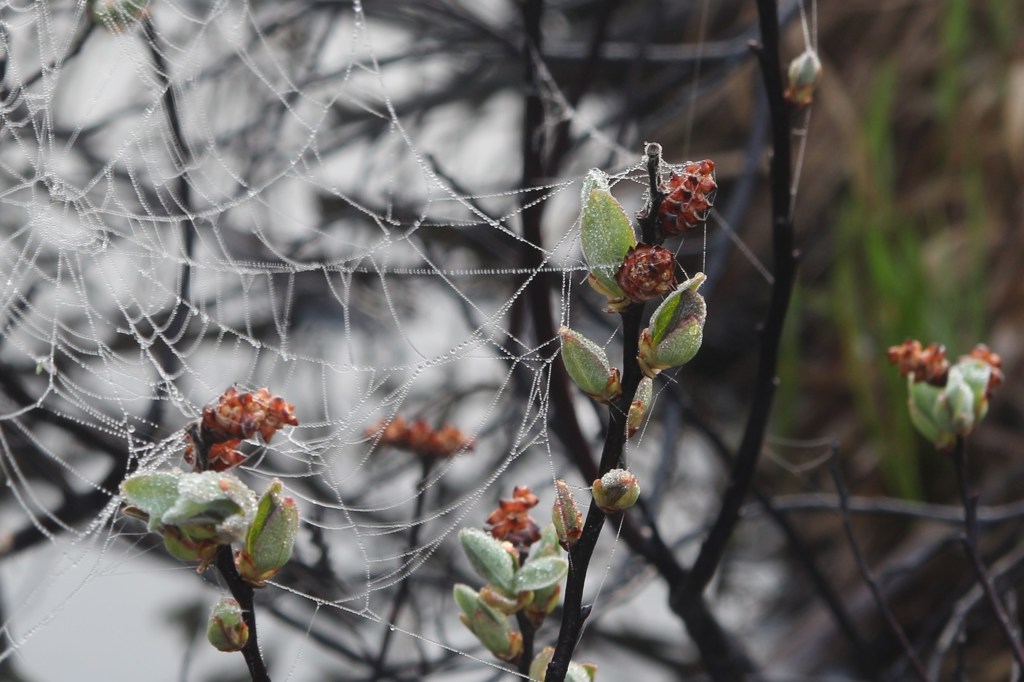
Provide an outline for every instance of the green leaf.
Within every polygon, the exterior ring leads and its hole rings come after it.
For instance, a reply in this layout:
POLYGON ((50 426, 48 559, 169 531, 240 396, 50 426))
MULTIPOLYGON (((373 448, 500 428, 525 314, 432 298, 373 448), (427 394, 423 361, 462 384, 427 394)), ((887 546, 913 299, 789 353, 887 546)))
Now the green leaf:
POLYGON ((514 593, 515 562, 512 556, 504 547, 502 543, 489 534, 481 530, 473 528, 469 528, 459 531, 459 540, 475 571, 488 582, 509 593, 514 593))
POLYGON ((479 596, 477 592, 467 585, 458 582, 453 589, 453 596, 456 603, 462 612, 467 618, 471 618, 479 603, 479 596))
POLYGON ((120 489, 128 504, 141 510, 149 516, 149 530, 158 530, 161 525, 161 518, 175 503, 178 497, 178 484, 183 472, 176 470, 162 470, 137 473, 126 478, 121 484, 120 489))
POLYGON ((622 297, 622 291, 614 277, 629 249, 636 245, 636 239, 628 217, 623 208, 610 192, 607 176, 599 170, 592 169, 584 182, 582 194, 581 231, 583 253, 593 273, 609 294, 622 297))
POLYGON ((549 587, 558 583, 568 574, 568 563, 566 559, 560 557, 548 556, 534 559, 526 563, 515 575, 515 591, 520 592, 531 590, 538 590, 549 587))
POLYGON ((181 476, 178 483, 178 496, 173 506, 164 513, 161 520, 166 525, 199 525, 205 523, 219 524, 234 516, 244 517, 247 525, 256 511, 256 494, 233 475, 210 471, 199 473, 188 473, 181 476))

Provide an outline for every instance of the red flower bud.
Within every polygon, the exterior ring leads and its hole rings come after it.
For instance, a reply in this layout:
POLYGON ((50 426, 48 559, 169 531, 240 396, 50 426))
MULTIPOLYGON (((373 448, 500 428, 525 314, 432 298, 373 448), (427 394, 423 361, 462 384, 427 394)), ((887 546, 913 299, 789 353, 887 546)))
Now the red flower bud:
POLYGON ((640 244, 629 249, 623 263, 616 273, 615 278, 626 297, 635 302, 643 302, 673 291, 675 287, 675 260, 673 254, 663 247, 640 244))

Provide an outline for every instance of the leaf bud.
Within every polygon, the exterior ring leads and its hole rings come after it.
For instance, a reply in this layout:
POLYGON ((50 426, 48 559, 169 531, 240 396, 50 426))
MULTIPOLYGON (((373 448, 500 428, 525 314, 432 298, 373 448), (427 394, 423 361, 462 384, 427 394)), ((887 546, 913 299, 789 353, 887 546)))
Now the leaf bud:
POLYGON ((559 543, 565 550, 571 550, 581 536, 583 527, 583 515, 578 509, 573 493, 564 480, 555 480, 556 496, 552 509, 552 522, 558 538, 559 543))
POLYGON ((621 386, 618 368, 612 368, 603 349, 582 335, 563 325, 559 331, 561 339, 562 355, 563 362, 570 377, 586 394, 596 401, 604 403, 615 400, 621 393, 621 386))
POLYGON ((539 628, 548 615, 552 613, 557 606, 561 595, 561 585, 557 584, 544 589, 536 590, 533 594, 533 599, 523 610, 524 615, 528 618, 535 628, 539 628))
POLYGON ((236 561, 240 575, 248 582, 257 586, 261 586, 280 571, 290 558, 299 526, 299 511, 293 498, 282 496, 282 483, 275 478, 260 499, 254 519, 246 535, 244 550, 237 552, 236 561))
POLYGON ((814 93, 822 78, 822 66, 819 55, 809 46, 805 51, 791 61, 787 71, 788 83, 784 96, 793 105, 799 107, 805 107, 813 101, 814 93))
POLYGON ((207 637, 210 643, 219 650, 225 652, 235 652, 241 650, 247 642, 249 635, 249 630, 244 620, 241 608, 236 600, 225 597, 217 601, 212 608, 208 622, 207 637))
POLYGON ((519 592, 513 597, 508 596, 497 588, 488 584, 483 586, 478 593, 480 600, 500 612, 507 615, 512 615, 532 603, 534 596, 533 591, 525 591, 519 592))
POLYGON ((627 438, 632 437, 639 429, 644 420, 649 413, 653 402, 653 381, 650 377, 646 376, 641 379, 627 415, 626 426, 627 438))
POLYGON ((701 346, 703 329, 706 318, 706 303, 697 290, 706 279, 704 273, 698 273, 684 282, 662 302, 652 315, 649 327, 643 330, 639 343, 638 362, 645 375, 653 378, 663 369, 683 365, 694 357, 701 346))
POLYGON ((453 592, 454 598, 461 611, 460 620, 477 638, 485 647, 501 660, 511 661, 517 659, 522 652, 523 644, 521 633, 513 630, 504 614, 486 603, 479 594, 464 584, 457 584, 453 592))
POLYGON ((183 528, 175 526, 165 526, 162 532, 165 547, 170 554, 181 561, 188 562, 200 561, 197 572, 202 573, 211 562, 215 559, 217 550, 220 544, 216 539, 216 531, 214 526, 191 526, 183 528))
POLYGON ((630 509, 636 502, 640 493, 640 486, 637 478, 627 470, 621 469, 613 469, 597 480, 593 482, 592 492, 594 500, 600 509, 606 513, 613 513, 630 509))
POLYGON ((583 184, 581 218, 581 238, 583 252, 592 273, 591 284, 608 298, 610 307, 614 308, 624 303, 624 294, 615 278, 615 274, 619 269, 629 249, 636 245, 636 239, 628 217, 623 208, 610 192, 607 175, 594 168, 588 174, 583 184))

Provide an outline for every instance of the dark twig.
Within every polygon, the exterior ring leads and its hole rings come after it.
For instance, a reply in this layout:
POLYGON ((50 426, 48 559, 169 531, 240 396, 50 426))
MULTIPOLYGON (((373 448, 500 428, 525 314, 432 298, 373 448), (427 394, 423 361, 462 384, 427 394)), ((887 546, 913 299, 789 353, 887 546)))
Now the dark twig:
MULTIPOLYGON (((534 656, 536 628, 533 623, 523 610, 516 611, 516 619, 522 639, 522 651, 518 663, 518 669, 519 673, 525 676, 529 676, 529 670, 534 656)), ((528 551, 520 551, 519 556, 519 565, 523 566, 528 558, 528 551)))
POLYGON ((896 637, 920 682, 929 682, 930 679, 923 665, 901 626, 890 608, 877 583, 862 553, 855 536, 847 502, 848 492, 839 467, 837 450, 829 460, 829 468, 839 497, 842 525, 860 575, 869 589, 879 611, 889 628, 896 637))
POLYGON ((763 44, 754 50, 759 59, 768 99, 772 133, 773 153, 770 170, 772 217, 772 235, 775 279, 761 341, 757 372, 752 392, 752 404, 743 438, 731 472, 730 482, 723 495, 721 507, 712 529, 703 544, 685 587, 680 593, 681 598, 694 599, 701 594, 717 570, 728 542, 740 518, 739 512, 750 490, 771 411, 776 385, 776 369, 783 328, 795 280, 797 263, 790 205, 791 165, 789 108, 783 97, 779 51, 779 32, 776 0, 757 0, 763 44))
MULTIPOLYGON (((963 509, 959 506, 935 504, 881 497, 862 497, 852 496, 846 501, 851 514, 883 515, 911 519, 918 519, 953 525, 961 525, 963 521, 963 509)), ((840 503, 837 496, 824 493, 808 493, 777 496, 771 499, 773 507, 778 511, 786 513, 812 511, 834 511, 839 509, 840 503)), ((976 523, 980 527, 1019 521, 1024 517, 1024 500, 1005 504, 980 507, 976 508, 976 523)), ((748 518, 762 513, 758 504, 744 507, 741 516, 748 518)))
MULTIPOLYGON (((216 558, 214 563, 233 597, 238 603, 242 611, 244 621, 249 631, 248 638, 241 652, 249 670, 252 682, 270 682, 270 677, 259 648, 257 635, 254 604, 254 588, 241 577, 235 565, 233 550, 230 545, 220 545, 217 550, 216 558)), ((210 445, 203 439, 200 429, 193 429, 191 435, 197 463, 207 463, 210 445)))
MULTIPOLYGON (((589 563, 603 527, 606 515, 596 504, 590 504, 581 537, 569 554, 570 568, 566 583, 563 618, 554 655, 548 667, 546 679, 556 682, 563 681, 585 620, 582 600, 589 563)), ((643 315, 643 305, 632 304, 621 313, 623 334, 623 361, 622 392, 618 404, 611 407, 605 441, 599 466, 598 477, 616 467, 624 467, 625 419, 642 375, 637 360, 639 339, 643 315)), ((648 168, 652 190, 652 198, 658 196, 660 181, 661 147, 652 143, 648 148, 648 168)), ((643 229, 645 236, 652 230, 653 217, 643 229)), ((648 215, 657 215, 654 208, 648 215)))
MULTIPOLYGON (((542 48, 540 27, 544 0, 524 0, 521 11, 525 34, 523 53, 525 83, 522 187, 533 187, 543 182, 546 174, 553 172, 557 160, 544 161, 544 109, 540 94, 541 84, 536 62, 542 48)), ((709 670, 717 671, 716 679, 736 682, 752 671, 753 666, 742 650, 721 627, 702 599, 669 604, 684 621, 709 670)), ((604 514, 592 504, 581 539, 570 557, 570 576, 566 584, 565 614, 553 665, 560 675, 549 670, 547 679, 551 682, 561 682, 586 616, 582 603, 585 572, 604 521, 604 514)), ((566 444, 575 464, 587 480, 593 480, 616 464, 622 454, 622 445, 615 446, 606 441, 601 467, 596 466, 589 455, 590 448, 577 419, 566 374, 562 369, 552 367, 549 397, 553 409, 552 428, 566 444)), ((537 271, 517 312, 528 306, 537 339, 543 344, 556 336, 550 309, 548 273, 541 271, 543 260, 541 225, 545 202, 524 206, 521 213, 524 240, 523 264, 537 271)), ((632 549, 652 563, 670 585, 678 585, 685 573, 654 528, 645 539, 627 516, 622 526, 622 537, 632 549)), ((627 360, 623 379, 623 404, 613 409, 609 431, 624 435, 624 421, 636 384, 630 390, 631 373, 626 367, 635 362, 641 307, 633 306, 638 320, 624 329, 624 338, 629 339, 633 327, 633 351, 625 349, 627 360)))
MULTIPOLYGON (((957 600, 942 630, 936 639, 928 664, 928 673, 933 679, 938 679, 944 659, 959 638, 969 614, 984 598, 984 593, 980 585, 976 584, 957 600)), ((993 566, 990 573, 997 586, 997 589, 1014 584, 1024 576, 1024 547, 1016 547, 997 561, 993 566)))
MULTIPOLYGON (((180 268, 177 286, 177 303, 171 312, 166 328, 159 334, 163 342, 155 346, 155 354, 160 366, 157 370, 171 382, 180 365, 175 345, 185 326, 190 315, 191 295, 191 261, 194 249, 195 234, 191 218, 191 189, 187 176, 191 155, 183 132, 175 90, 170 79, 169 67, 160 48, 158 35, 152 17, 147 13, 141 18, 145 41, 150 53, 156 78, 162 91, 163 105, 171 134, 174 161, 179 172, 176 188, 177 196, 174 200, 186 217, 181 226, 184 255, 180 268)), ((157 395, 152 398, 145 422, 154 433, 161 422, 164 401, 157 395)), ((143 433, 140 437, 151 438, 153 433, 143 433)))
MULTIPOLYGON (((784 511, 777 506, 772 498, 755 484, 752 493, 757 502, 758 511, 763 510, 785 536, 792 555, 805 571, 813 584, 817 593, 825 603, 836 624, 845 635, 858 658, 858 663, 866 668, 870 659, 867 646, 839 595, 817 563, 813 549, 809 547, 784 511)), ((680 403, 682 416, 707 438, 715 451, 726 464, 731 464, 731 453, 721 436, 707 421, 683 404, 678 390, 673 390, 670 395, 674 402, 680 403)))
POLYGON ((961 541, 976 577, 984 592, 999 626, 1010 647, 1014 659, 1019 669, 1024 669, 1024 651, 1019 638, 1015 632, 1000 598, 984 564, 980 554, 977 525, 977 496, 970 493, 967 474, 966 439, 962 436, 957 436, 952 456, 962 503, 964 507, 964 516, 965 533, 961 541))
POLYGON ((222 545, 218 549, 215 563, 232 595, 242 609, 243 618, 249 630, 248 638, 241 652, 247 665, 253 682, 270 682, 270 677, 260 652, 257 635, 254 605, 254 588, 243 580, 238 573, 234 562, 233 551, 229 545, 222 545))
MULTIPOLYGON (((606 516, 595 504, 591 504, 581 537, 569 555, 570 569, 566 583, 563 618, 554 655, 547 671, 546 679, 556 682, 563 680, 589 610, 582 602, 587 570, 606 516)), ((690 635, 700 651, 703 661, 714 679, 735 682, 755 677, 755 668, 741 648, 728 636, 708 609, 699 594, 696 600, 670 599, 670 606, 684 621, 690 635)), ((622 395, 618 404, 611 407, 604 446, 599 467, 599 475, 617 467, 624 467, 625 421, 630 403, 642 376, 637 362, 638 344, 643 315, 643 305, 630 305, 622 314, 623 352, 622 395)), ((657 567, 670 586, 685 584, 686 575, 652 524, 650 528, 650 539, 641 546, 630 540, 630 546, 657 567)), ((661 147, 651 143, 646 149, 652 202, 659 202, 663 196, 660 185, 661 147)), ((652 203, 639 218, 643 239, 655 242, 657 237, 653 216, 657 216, 657 203, 652 203)))
MULTIPOLYGON (((388 626, 385 630, 373 667, 373 678, 378 679, 384 670, 388 650, 394 634, 394 626, 410 594, 411 586, 411 575, 400 581, 399 588, 388 615, 387 622, 388 626)), ((421 475, 417 485, 417 492, 413 517, 409 530, 406 548, 406 555, 412 555, 418 545, 423 525, 420 521, 425 509, 426 489, 433 464, 436 460, 427 455, 421 455, 421 475)))

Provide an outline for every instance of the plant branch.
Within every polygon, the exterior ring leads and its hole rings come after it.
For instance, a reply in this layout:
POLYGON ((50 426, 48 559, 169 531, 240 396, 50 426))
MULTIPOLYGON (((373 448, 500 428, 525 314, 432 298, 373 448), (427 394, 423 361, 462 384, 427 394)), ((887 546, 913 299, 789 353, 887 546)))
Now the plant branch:
MULTIPOLYGON (((248 638, 241 652, 249 670, 252 682, 270 682, 270 678, 259 648, 256 625, 254 602, 254 588, 241 577, 236 567, 232 547, 228 545, 221 545, 217 549, 214 565, 216 566, 233 597, 238 603, 242 611, 244 621, 249 631, 248 638)), ((209 460, 210 443, 204 440, 198 427, 193 425, 190 433, 196 456, 197 468, 204 471, 209 460)))
MULTIPOLYGON (((147 12, 141 20, 146 44, 150 53, 155 75, 162 92, 162 102, 170 130, 175 164, 179 171, 176 187, 177 196, 175 201, 187 219, 180 224, 184 255, 179 271, 177 287, 177 302, 163 331, 158 335, 164 342, 155 346, 154 352, 159 363, 158 371, 169 383, 181 364, 175 349, 175 345, 190 316, 191 294, 191 264, 194 248, 195 234, 190 216, 192 212, 191 187, 187 178, 188 168, 191 162, 191 155, 183 132, 175 90, 170 79, 169 67, 160 48, 159 38, 152 16, 147 12)), ((143 439, 150 439, 161 421, 164 401, 154 395, 145 424, 152 424, 151 432, 140 434, 143 439)))
POLYGON ((848 492, 839 467, 837 452, 835 449, 829 461, 829 468, 839 496, 842 525, 860 575, 869 589, 878 609, 889 628, 896 637, 920 682, 931 681, 921 661, 884 597, 865 559, 855 536, 847 502, 848 492))
MULTIPOLYGON (((378 679, 384 670, 387 653, 394 633, 394 626, 410 594, 411 576, 406 576, 400 583, 399 588, 391 607, 387 620, 389 626, 385 629, 378 653, 373 666, 373 679, 378 679)), ((418 545, 423 524, 419 522, 424 512, 425 507, 426 489, 435 459, 427 455, 421 455, 421 475, 417 485, 417 492, 413 517, 409 530, 406 548, 406 554, 411 555, 418 545)))
POLYGON ((1010 647, 1014 659, 1019 669, 1024 669, 1024 649, 1014 629, 981 557, 978 543, 977 514, 977 496, 970 493, 967 472, 966 438, 957 435, 952 456, 961 499, 964 509, 964 519, 965 533, 961 540, 978 582, 982 588, 999 626, 1010 647))
POLYGON ((703 544, 684 588, 679 594, 679 598, 694 599, 701 595, 715 573, 740 517, 739 512, 750 490, 764 438, 776 388, 776 368, 783 329, 795 279, 797 265, 790 202, 791 168, 789 107, 783 97, 779 51, 779 32, 776 0, 757 0, 763 44, 754 50, 759 58, 769 105, 773 148, 770 170, 773 250, 775 270, 770 302, 762 334, 757 373, 752 392, 753 400, 743 438, 732 468, 730 482, 722 497, 722 503, 716 520, 703 544))
POLYGON ((270 682, 270 677, 259 648, 257 635, 254 604, 254 588, 242 579, 235 566, 233 552, 229 545, 223 545, 218 548, 215 563, 233 597, 238 603, 242 610, 243 618, 248 628, 249 636, 241 652, 248 667, 253 682, 270 682))

